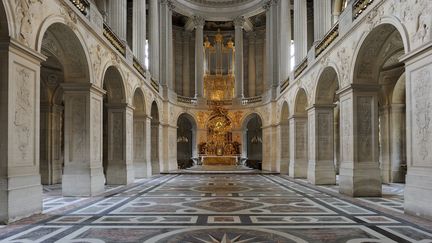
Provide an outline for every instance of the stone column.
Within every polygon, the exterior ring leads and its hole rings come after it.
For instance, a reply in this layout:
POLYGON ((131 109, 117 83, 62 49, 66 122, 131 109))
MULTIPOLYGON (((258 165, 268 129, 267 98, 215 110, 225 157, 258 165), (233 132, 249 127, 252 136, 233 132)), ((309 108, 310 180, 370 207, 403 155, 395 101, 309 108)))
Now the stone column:
POLYGON ((150 153, 149 148, 149 143, 150 143, 149 139, 150 129, 146 123, 150 123, 150 118, 143 114, 138 115, 134 115, 133 128, 133 138, 134 142, 133 151, 134 156, 133 158, 134 172, 135 178, 145 178, 151 176, 151 171, 150 173, 148 164, 150 163, 149 154, 150 153))
POLYGON ((204 42, 203 35, 203 29, 205 22, 204 18, 199 16, 195 16, 193 17, 193 21, 195 28, 195 98, 202 98, 203 96, 203 91, 204 64, 204 51, 203 42, 204 42))
POLYGON ((0 65, 3 69, 0 73, 0 166, 0 223, 7 223, 42 211, 42 189, 39 172, 39 106, 40 84, 40 63, 45 60, 42 55, 16 43, 3 43, 0 47, 0 65))
POLYGON ((381 172, 382 183, 390 183, 391 179, 391 172, 390 149, 390 144, 391 140, 390 129, 390 106, 387 105, 379 108, 380 128, 379 127, 380 135, 380 149, 379 160, 380 164, 381 172))
POLYGON ((335 0, 334 2, 333 11, 334 21, 332 22, 336 22, 339 18, 340 15, 342 11, 342 6, 343 8, 342 4, 343 0, 335 0))
POLYGON ((152 77, 155 81, 159 81, 159 15, 158 0, 149 0, 149 42, 149 69, 152 77))
POLYGON ((64 168, 62 183, 63 196, 93 196, 104 192, 104 187, 105 181, 102 164, 102 155, 103 137, 102 127, 103 117, 102 113, 103 97, 104 91, 97 87, 91 84, 77 84, 63 83, 65 110, 65 145, 64 168))
POLYGON ((354 86, 348 87, 339 92, 340 98, 340 128, 341 160, 339 180, 339 192, 345 194, 352 196, 381 196, 381 178, 378 157, 379 157, 378 136, 378 100, 377 87, 371 87, 370 85, 364 86, 354 86))
POLYGON ((280 30, 281 28, 280 35, 281 35, 280 40, 280 76, 282 82, 288 79, 290 74, 291 68, 291 38, 292 40, 291 33, 291 6, 290 1, 280 0, 280 30))
POLYGON ((151 120, 151 133, 150 137, 151 143, 151 175, 155 175, 160 173, 160 156, 159 151, 160 147, 159 138, 160 131, 159 127, 160 125, 158 121, 151 120))
POLYGON ((424 45, 411 54, 404 56, 404 60, 406 73, 406 85, 407 135, 407 158, 408 170, 406 178, 404 201, 405 212, 409 214, 432 219, 432 149, 431 151, 432 143, 432 109, 431 111, 432 103, 432 87, 431 83, 432 77, 432 47, 429 45, 424 45))
POLYGON ((62 115, 64 110, 63 106, 53 104, 43 104, 40 108, 40 134, 41 138, 40 149, 40 165, 41 181, 43 185, 49 185, 61 183, 62 175, 62 167, 63 157, 61 149, 62 139, 62 115))
POLYGON ((145 57, 146 34, 146 0, 133 0, 133 25, 132 23, 133 30, 132 34, 133 36, 133 40, 132 47, 134 55, 144 66, 146 55, 145 57))
POLYGON ((108 20, 109 20, 109 24, 112 29, 118 36, 121 40, 126 41, 127 27, 127 1, 121 0, 110 0, 108 5, 109 9, 108 20))
POLYGON ((160 127, 162 134, 162 138, 164 139, 160 139, 161 157, 162 161, 161 166, 161 172, 167 172, 172 170, 176 170, 178 169, 177 162, 177 128, 176 126, 172 126, 168 124, 164 124, 160 126, 160 127))
POLYGON ((262 129, 262 170, 271 171, 272 171, 272 164, 273 158, 272 145, 271 147, 272 141, 272 127, 270 126, 263 126, 262 129))
POLYGON ((334 143, 333 120, 333 106, 318 106, 316 105, 308 110, 308 121, 309 125, 308 132, 309 136, 308 137, 309 145, 308 150, 309 156, 308 169, 308 173, 307 177, 309 182, 316 185, 336 184, 336 176, 334 162, 334 151, 333 147, 334 143))
POLYGON ((332 0, 314 0, 313 4, 314 6, 314 41, 320 41, 324 36, 330 29, 332 26, 332 14, 331 10, 332 0))
POLYGON ((294 0, 294 34, 295 56, 295 65, 297 65, 306 57, 307 53, 307 1, 301 0, 294 0))
POLYGON ((234 19, 235 33, 235 97, 238 99, 243 99, 244 97, 244 90, 243 92, 244 84, 244 78, 243 71, 244 73, 243 54, 243 26, 245 22, 245 17, 241 16, 234 19))
POLYGON ((126 104, 106 104, 107 111, 108 141, 108 145, 107 149, 108 153, 106 175, 107 184, 114 185, 126 185, 134 181, 133 162, 133 142, 132 144, 133 136, 133 108, 126 104))
POLYGON ((263 6, 266 11, 266 49, 265 53, 266 61, 266 77, 263 79, 268 82, 264 86, 264 90, 267 90, 271 88, 275 88, 279 86, 279 57, 280 59, 278 36, 279 38, 278 13, 278 0, 270 0, 263 6))
POLYGON ((290 158, 289 133, 290 132, 289 121, 287 118, 280 123, 280 131, 281 141, 279 144, 279 148, 281 156, 280 167, 280 173, 283 174, 289 174, 289 162, 290 158))
POLYGON ((183 33, 183 50, 182 77, 183 82, 182 83, 182 95, 188 97, 192 96, 190 90, 190 51, 189 49, 191 32, 185 31, 183 33))
POLYGON ((307 139, 308 121, 307 117, 297 116, 293 116, 289 119, 290 135, 290 157, 289 172, 289 176, 295 178, 307 178, 307 170, 308 164, 307 158, 308 152, 307 139))
POLYGON ((398 183, 405 182, 405 175, 406 171, 400 166, 406 165, 406 131, 405 133, 406 126, 405 119, 406 121, 405 108, 404 104, 391 104, 390 123, 391 121, 390 128, 391 137, 390 148, 391 172, 391 178, 390 182, 394 183, 398 183))
POLYGON ((174 5, 168 0, 160 0, 160 28, 160 44, 161 42, 160 51, 160 60, 159 58, 161 74, 160 75, 160 82, 163 86, 172 90, 174 87, 173 68, 174 70, 173 45, 172 18, 172 12, 174 5))
POLYGON ((249 43, 248 54, 249 55, 248 60, 248 93, 249 97, 253 97, 256 96, 256 62, 255 43, 256 35, 254 32, 250 32, 248 36, 249 43))

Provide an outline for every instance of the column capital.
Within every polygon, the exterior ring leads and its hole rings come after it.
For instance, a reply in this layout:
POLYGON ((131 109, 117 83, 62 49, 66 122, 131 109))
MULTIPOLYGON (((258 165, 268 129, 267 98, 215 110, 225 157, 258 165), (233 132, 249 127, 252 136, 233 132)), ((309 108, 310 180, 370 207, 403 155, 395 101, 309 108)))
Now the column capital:
POLYGON ((237 17, 233 20, 234 24, 235 27, 239 27, 243 28, 244 24, 245 24, 246 20, 244 16, 239 16, 237 17))
POLYGON ((165 5, 167 5, 168 9, 171 11, 175 9, 175 5, 173 4, 172 0, 159 0, 159 3, 165 5))
POLYGON ((263 6, 263 9, 266 11, 270 10, 270 9, 273 5, 277 4, 279 0, 269 0, 265 2, 263 6))
POLYGON ((192 18, 192 22, 195 28, 203 28, 205 23, 205 21, 204 17, 200 16, 193 16, 192 18))

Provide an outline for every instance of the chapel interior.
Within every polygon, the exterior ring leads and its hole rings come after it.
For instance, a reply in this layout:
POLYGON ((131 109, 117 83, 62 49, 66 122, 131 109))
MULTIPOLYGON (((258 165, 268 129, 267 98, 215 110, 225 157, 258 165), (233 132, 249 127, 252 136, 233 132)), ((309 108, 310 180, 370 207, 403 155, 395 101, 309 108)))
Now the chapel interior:
POLYGON ((428 0, 3 0, 0 4, 0 242, 84 242, 88 243, 131 242, 233 243, 250 242, 432 242, 432 2, 428 0))

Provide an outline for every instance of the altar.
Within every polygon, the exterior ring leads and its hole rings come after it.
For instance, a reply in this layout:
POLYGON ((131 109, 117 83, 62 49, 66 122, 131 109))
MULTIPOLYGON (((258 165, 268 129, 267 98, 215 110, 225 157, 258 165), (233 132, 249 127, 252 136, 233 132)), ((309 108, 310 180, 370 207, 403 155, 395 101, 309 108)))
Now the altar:
POLYGON ((238 165, 239 160, 238 158, 240 157, 236 156, 200 156, 200 160, 201 164, 207 166, 214 165, 218 165, 233 166, 238 165))

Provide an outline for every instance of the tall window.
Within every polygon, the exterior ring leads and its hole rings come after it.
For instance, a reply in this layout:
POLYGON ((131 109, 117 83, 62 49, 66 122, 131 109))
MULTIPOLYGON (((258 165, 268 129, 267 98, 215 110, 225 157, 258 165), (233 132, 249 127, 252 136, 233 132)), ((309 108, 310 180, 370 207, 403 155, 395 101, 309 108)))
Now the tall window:
POLYGON ((148 59, 149 55, 148 48, 149 47, 147 38, 145 41, 145 56, 144 63, 145 69, 148 69, 149 65, 149 57, 148 59))
POLYGON ((293 71, 294 70, 295 60, 295 51, 294 42, 295 41, 291 40, 290 51, 290 71, 293 71))

